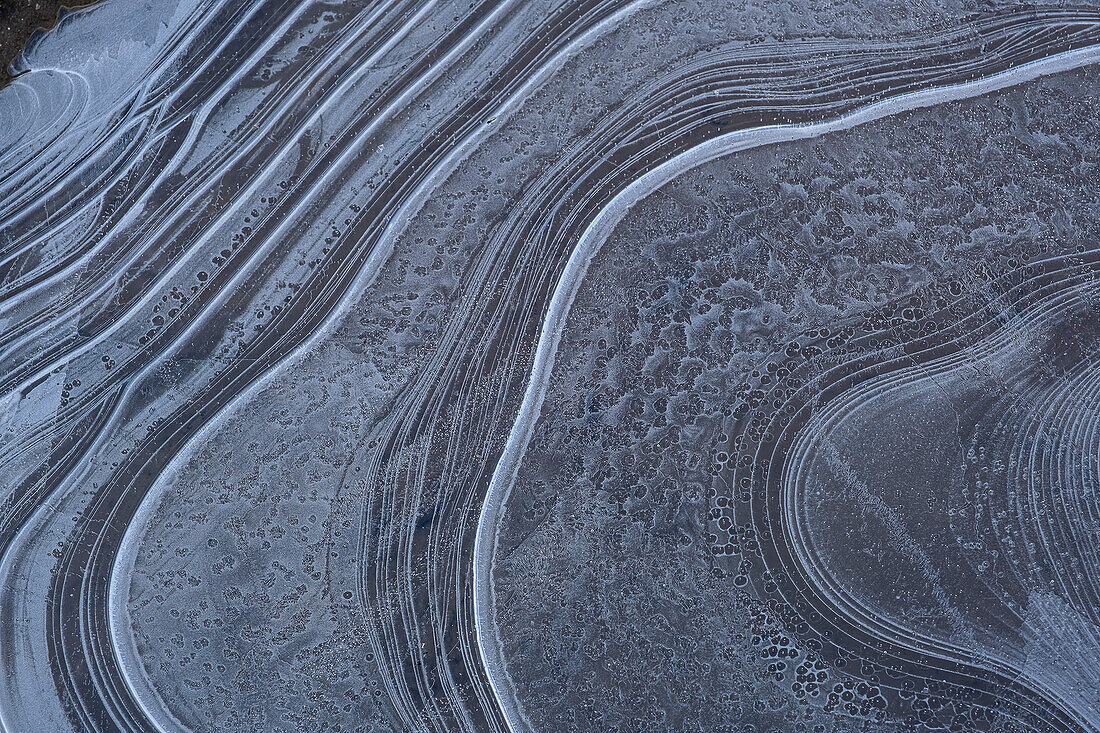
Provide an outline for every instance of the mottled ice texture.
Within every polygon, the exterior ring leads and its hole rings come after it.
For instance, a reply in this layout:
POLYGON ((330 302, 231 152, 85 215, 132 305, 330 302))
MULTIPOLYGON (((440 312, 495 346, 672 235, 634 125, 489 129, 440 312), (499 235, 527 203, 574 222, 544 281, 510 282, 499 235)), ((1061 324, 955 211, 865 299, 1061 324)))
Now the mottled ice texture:
POLYGON ((993 2, 719 2, 713 0, 265 2, 103 0, 33 40, 0 95, 0 717, 3 731, 851 731, 1100 731, 1100 386, 1100 77, 1100 6, 993 2))

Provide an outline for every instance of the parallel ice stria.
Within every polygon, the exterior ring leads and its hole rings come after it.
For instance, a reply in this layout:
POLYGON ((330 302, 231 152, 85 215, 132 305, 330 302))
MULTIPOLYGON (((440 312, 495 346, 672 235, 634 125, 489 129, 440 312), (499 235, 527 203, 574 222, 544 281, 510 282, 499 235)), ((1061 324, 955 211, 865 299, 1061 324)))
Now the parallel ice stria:
POLYGON ((168 3, 149 11, 108 0, 37 40, 16 83, 0 94, 3 120, 35 120, 35 129, 9 133, 0 157, 0 373, 6 431, 0 438, 2 614, 27 623, 0 625, 0 717, 10 730, 303 729, 499 730, 523 727, 542 703, 513 699, 484 608, 489 533, 509 436, 531 416, 521 406, 546 365, 536 359, 577 268, 577 244, 657 175, 715 148, 731 130, 780 131, 824 130, 873 102, 913 104, 905 94, 998 76, 1100 41, 1100 14, 1087 9, 930 6, 907 10, 886 3, 829 10, 811 4, 746 8, 698 0, 662 2, 239 2, 168 3))

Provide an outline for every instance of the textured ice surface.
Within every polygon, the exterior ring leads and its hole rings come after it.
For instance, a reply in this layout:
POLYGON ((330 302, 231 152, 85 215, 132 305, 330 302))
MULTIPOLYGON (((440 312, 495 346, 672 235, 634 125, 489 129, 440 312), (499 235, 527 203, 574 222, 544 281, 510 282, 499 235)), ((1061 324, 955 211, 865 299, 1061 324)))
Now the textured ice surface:
POLYGON ((3 731, 697 730, 702 731, 1100 731, 1100 282, 1100 6, 993 2, 719 2, 712 0, 429 2, 102 1, 32 41, 0 96, 0 716, 3 731))

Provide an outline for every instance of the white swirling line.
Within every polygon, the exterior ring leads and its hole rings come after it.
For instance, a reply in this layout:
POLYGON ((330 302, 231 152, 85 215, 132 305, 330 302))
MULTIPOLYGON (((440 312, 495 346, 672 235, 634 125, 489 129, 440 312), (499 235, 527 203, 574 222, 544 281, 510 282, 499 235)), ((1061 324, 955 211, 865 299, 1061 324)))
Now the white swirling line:
POLYGON ((763 126, 730 132, 700 144, 647 172, 614 197, 587 227, 570 256, 552 296, 536 349, 531 373, 521 406, 484 500, 475 538, 473 563, 474 613, 479 653, 510 730, 532 730, 509 681, 501 647, 493 625, 492 561, 498 534, 497 520, 517 475, 521 461, 537 421, 565 321, 572 301, 594 255, 632 206, 673 179, 712 160, 752 148, 819 137, 914 110, 973 98, 1051 75, 1090 66, 1100 61, 1100 44, 1051 55, 977 80, 907 93, 876 102, 827 121, 763 126))
MULTIPOLYGON (((372 251, 355 281, 322 326, 274 367, 235 397, 209 422, 196 433, 165 468, 157 482, 163 486, 166 479, 182 467, 196 446, 204 443, 227 419, 230 414, 271 383, 275 377, 306 357, 352 307, 355 295, 370 285, 392 252, 392 245, 401 231, 427 200, 426 194, 442 183, 474 147, 501 125, 532 92, 540 87, 573 56, 639 9, 653 4, 656 0, 636 0, 598 23, 562 49, 492 113, 485 116, 488 121, 473 131, 429 174, 394 217, 372 251)), ((135 680, 135 674, 141 674, 141 665, 132 638, 123 582, 127 574, 118 571, 124 567, 131 567, 136 559, 138 541, 162 494, 151 490, 141 503, 121 542, 109 579, 108 604, 109 629, 113 648, 125 683, 134 699, 159 733, 175 733, 187 730, 159 700, 153 702, 149 699, 158 697, 149 685, 135 680), (122 639, 129 639, 130 643, 120 644, 122 639)), ((507 2, 480 24, 486 26, 511 3, 507 2)), ((463 43, 464 48, 477 36, 474 32, 463 43)), ((501 699, 490 677, 493 694, 501 699)), ((0 709, 0 727, 3 727, 3 715, 0 709)), ((444 68, 442 60, 436 67, 444 68)))
MULTIPOLYGON (((915 109, 970 98, 1053 74, 1091 65, 1100 59, 1100 47, 1091 46, 1026 64, 980 80, 911 93, 878 102, 829 121, 808 124, 774 125, 735 131, 700 144, 648 172, 614 197, 588 226, 571 255, 555 289, 539 341, 523 402, 493 476, 479 518, 474 547, 474 615, 479 651, 493 691, 511 731, 531 729, 507 677, 502 651, 493 632, 491 566, 496 539, 496 522, 516 474, 542 402, 564 320, 590 260, 611 231, 633 205, 671 179, 716 158, 750 148, 820 136, 915 109)), ((161 476, 168 477, 182 466, 192 449, 224 423, 229 414, 267 386, 280 373, 305 357, 351 307, 352 295, 370 284, 390 252, 385 244, 372 253, 352 288, 318 331, 289 354, 287 358, 236 397, 183 448, 161 476)), ((133 560, 143 521, 134 521, 125 535, 109 582, 110 634, 127 685, 155 727, 162 732, 181 729, 176 720, 165 727, 145 704, 131 677, 136 659, 121 659, 119 640, 128 634, 119 568, 133 560)), ((564 48, 489 118, 504 119, 518 107, 521 101, 584 47, 654 0, 640 0, 614 13, 564 48)), ((393 220, 380 242, 391 242, 424 202, 424 195, 449 175, 469 150, 492 132, 494 126, 484 124, 460 143, 420 186, 418 191, 393 220)), ((147 519, 159 496, 150 491, 134 519, 147 519)))

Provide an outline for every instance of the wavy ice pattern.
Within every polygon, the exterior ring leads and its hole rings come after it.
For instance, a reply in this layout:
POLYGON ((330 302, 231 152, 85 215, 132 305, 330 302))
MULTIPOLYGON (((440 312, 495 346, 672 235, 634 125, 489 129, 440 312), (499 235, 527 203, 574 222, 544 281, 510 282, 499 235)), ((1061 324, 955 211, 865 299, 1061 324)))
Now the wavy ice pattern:
POLYGON ((3 731, 778 731, 1100 731, 1100 5, 963 0, 901 1, 612 0, 364 1, 103 0, 32 40, 0 95, 0 719, 3 731))

